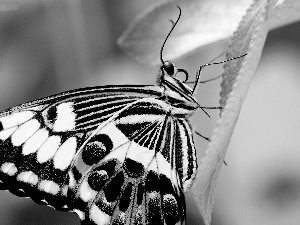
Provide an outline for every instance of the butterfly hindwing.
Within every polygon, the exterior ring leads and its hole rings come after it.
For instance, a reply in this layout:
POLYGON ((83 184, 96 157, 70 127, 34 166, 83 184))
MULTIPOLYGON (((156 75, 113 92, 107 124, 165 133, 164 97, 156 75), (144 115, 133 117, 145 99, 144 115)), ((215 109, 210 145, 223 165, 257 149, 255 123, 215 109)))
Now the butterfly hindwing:
POLYGON ((182 224, 185 219, 185 207, 184 194, 195 175, 196 169, 195 151, 191 134, 191 129, 185 118, 178 118, 171 115, 165 102, 152 98, 138 101, 116 114, 111 120, 100 126, 87 142, 83 144, 76 157, 75 163, 70 172, 69 206, 79 215, 84 224, 165 224, 182 224))

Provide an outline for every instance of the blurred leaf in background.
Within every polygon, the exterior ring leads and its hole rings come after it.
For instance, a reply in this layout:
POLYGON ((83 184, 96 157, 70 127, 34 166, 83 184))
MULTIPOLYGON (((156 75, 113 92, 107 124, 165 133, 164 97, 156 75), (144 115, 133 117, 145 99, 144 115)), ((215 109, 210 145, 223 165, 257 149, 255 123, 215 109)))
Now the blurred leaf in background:
MULTIPOLYGON (((151 29, 145 25, 142 34, 150 34, 147 44, 154 49, 140 46, 137 56, 143 61, 141 53, 150 54, 151 63, 160 58, 155 52, 161 45, 171 26, 169 20, 179 15, 175 7, 157 7, 154 1, 138 0, 124 1, 120 0, 108 1, 92 0, 88 1, 72 0, 54 1, 20 0, 20 1, 0 1, 0 106, 2 110, 17 104, 63 91, 80 87, 111 84, 154 84, 158 68, 136 62, 122 53, 116 45, 117 39, 136 15, 144 10, 156 12, 148 21, 155 25, 151 29)), ((261 64, 250 88, 226 158, 228 165, 221 172, 217 190, 212 224, 217 225, 264 224, 269 225, 295 224, 299 221, 300 189, 298 140, 299 129, 298 106, 300 43, 299 22, 270 32, 263 54, 261 64)), ((191 75, 203 64, 214 58, 226 49, 226 38, 238 25, 235 12, 242 16, 252 1, 229 1, 228 5, 222 1, 200 1, 206 8, 195 8, 194 14, 188 3, 193 1, 171 1, 164 4, 178 4, 183 9, 182 24, 197 25, 198 29, 185 29, 178 27, 166 45, 164 57, 169 60, 184 54, 189 54, 184 60, 174 61, 178 67, 187 69, 191 75), (193 33, 198 41, 195 46, 189 39, 193 33), (181 37, 185 38, 184 46, 178 44, 181 37), (215 30, 207 29, 212 24, 215 30)), ((76 215, 56 211, 47 207, 36 205, 31 200, 18 198, 6 192, 1 192, 0 210, 1 224, 17 225, 22 224, 81 224, 76 215)), ((277 3, 283 6, 270 26, 277 27, 297 21, 299 17, 299 2, 285 0, 277 3)), ((220 80, 200 87, 197 98, 202 105, 218 105, 220 86, 220 80)), ((218 112, 211 112, 212 121, 200 114, 197 126, 200 132, 206 136, 210 136, 218 116, 218 112)), ((187 225, 200 224, 201 218, 195 206, 195 202, 188 193, 187 198, 187 225)), ((206 69, 203 73, 203 79, 214 77, 222 73, 222 68, 216 66, 206 69)), ((196 140, 199 157, 203 156, 208 143, 202 140, 196 140)), ((129 42, 130 49, 132 43, 141 44, 142 41, 129 42)))

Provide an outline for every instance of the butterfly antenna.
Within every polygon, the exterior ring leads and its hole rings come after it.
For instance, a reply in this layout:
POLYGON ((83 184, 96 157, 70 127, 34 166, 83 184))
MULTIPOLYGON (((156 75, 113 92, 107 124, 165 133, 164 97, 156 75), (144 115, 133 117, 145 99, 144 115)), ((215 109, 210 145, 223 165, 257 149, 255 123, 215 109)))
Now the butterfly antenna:
POLYGON ((175 23, 174 22, 173 20, 170 20, 172 24, 172 28, 168 34, 165 40, 164 41, 164 42, 161 48, 160 55, 160 59, 163 65, 164 63, 164 59, 163 61, 162 55, 163 49, 167 40, 177 24, 181 16, 181 9, 178 5, 177 7, 179 10, 179 15, 175 23))
MULTIPOLYGON (((204 81, 200 81, 199 83, 204 83, 212 81, 217 79, 221 77, 221 75, 218 76, 204 81)), ((212 59, 209 63, 211 63, 217 59, 218 58, 225 54, 225 50, 224 52, 220 54, 216 57, 212 59)), ((189 81, 185 83, 191 84, 196 82, 194 81, 189 81)))
POLYGON ((195 90, 196 90, 199 83, 200 75, 201 75, 201 71, 204 67, 212 65, 221 64, 222 64, 229 61, 241 58, 247 55, 247 52, 246 54, 236 57, 231 58, 223 61, 217 62, 211 62, 200 66, 200 67, 196 74, 196 79, 194 87, 192 93, 195 94, 195 90))

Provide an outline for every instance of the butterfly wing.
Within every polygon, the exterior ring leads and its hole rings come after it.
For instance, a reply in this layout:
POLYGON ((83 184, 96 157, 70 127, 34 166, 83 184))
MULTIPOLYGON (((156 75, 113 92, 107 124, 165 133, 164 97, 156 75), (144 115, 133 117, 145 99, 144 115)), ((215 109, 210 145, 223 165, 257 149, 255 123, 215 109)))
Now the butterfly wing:
POLYGON ((171 115, 168 107, 165 102, 151 98, 138 101, 116 114, 108 121, 100 125, 91 137, 82 146, 77 155, 70 173, 70 184, 68 193, 70 202, 68 202, 69 207, 80 216, 83 224, 93 225, 112 224, 183 224, 185 220, 185 202, 184 195, 191 183, 195 175, 197 166, 196 161, 195 151, 191 129, 185 117, 179 118, 171 115))
POLYGON ((90 88, 80 89, 63 93, 39 100, 27 103, 10 109, 0 114, 0 189, 7 189, 14 194, 23 197, 30 197, 39 204, 47 204, 61 210, 68 210, 67 201, 67 193, 69 181, 68 171, 77 151, 84 142, 95 130, 99 125, 131 103, 143 98, 160 96, 160 92, 154 87, 146 86, 119 86, 121 87, 90 88))

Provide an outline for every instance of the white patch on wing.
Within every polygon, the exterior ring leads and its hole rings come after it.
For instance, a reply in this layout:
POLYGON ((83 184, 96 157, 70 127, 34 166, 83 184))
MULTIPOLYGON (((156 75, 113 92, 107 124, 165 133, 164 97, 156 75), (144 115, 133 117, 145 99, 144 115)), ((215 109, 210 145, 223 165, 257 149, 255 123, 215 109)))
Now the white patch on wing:
POLYGON ((44 180, 39 183, 39 189, 47 193, 49 193, 55 195, 59 192, 59 185, 52 181, 48 180, 44 180))
POLYGON ((128 142, 129 141, 125 135, 115 126, 113 122, 112 122, 110 123, 109 123, 100 130, 99 129, 98 134, 105 134, 109 136, 113 143, 114 148, 118 148, 117 147, 122 145, 128 142))
POLYGON ((17 171, 17 169, 14 163, 6 163, 2 164, 1 168, 2 172, 8 174, 9 176, 13 176, 17 171))
POLYGON ((11 141, 14 146, 20 146, 38 130, 40 126, 40 124, 37 119, 32 119, 27 122, 23 124, 12 134, 11 141))
POLYGON ((75 129, 75 123, 76 115, 74 112, 73 103, 71 102, 64 102, 66 103, 62 103, 57 106, 57 115, 55 121, 53 125, 53 130, 57 132, 61 132, 73 130, 75 129))
POLYGON ((189 163, 188 159, 188 155, 187 148, 188 150, 187 143, 187 138, 185 134, 185 131, 184 131, 182 126, 179 126, 180 136, 182 140, 182 142, 180 148, 182 152, 182 159, 183 173, 183 177, 185 178, 187 177, 187 173, 186 173, 188 169, 188 167, 187 169, 189 163))
POLYGON ((38 106, 34 106, 27 109, 29 109, 33 111, 40 111, 47 107, 49 105, 36 105, 38 106))
POLYGON ((173 185, 176 189, 178 193, 180 192, 179 188, 181 189, 180 185, 178 185, 182 182, 181 181, 177 172, 174 168, 171 172, 171 174, 172 178, 170 179, 173 185))
POLYGON ((75 178, 74 177, 73 172, 69 171, 68 173, 69 177, 69 186, 70 188, 74 188, 76 184, 75 178))
POLYGON ((132 141, 128 150, 128 152, 126 158, 129 158, 133 160, 142 163, 147 169, 147 167, 153 158, 155 151, 153 150, 149 150, 148 148, 141 146, 138 144, 132 141))
POLYGON ((55 169, 56 168, 62 170, 66 169, 70 164, 72 161, 74 157, 76 152, 77 142, 76 137, 70 137, 60 146, 55 155, 53 161, 55 169))
POLYGON ((76 209, 71 210, 76 213, 79 217, 81 221, 85 219, 85 215, 84 212, 81 212, 83 211, 76 209))
POLYGON ((0 123, 1 122, 4 129, 10 128, 21 124, 27 121, 33 117, 34 115, 34 113, 30 111, 22 111, 24 112, 19 112, 13 113, 0 119, 0 123))
POLYGON ((131 142, 129 142, 127 143, 122 145, 115 149, 102 160, 105 161, 111 159, 117 159, 121 162, 124 162, 126 155, 128 151, 128 149, 130 146, 131 142))
POLYGON ((62 194, 67 197, 68 189, 68 185, 65 185, 62 189, 62 194))
POLYGON ((155 172, 158 172, 158 167, 156 159, 156 157, 153 158, 153 159, 148 166, 148 167, 145 168, 150 171, 151 170, 155 172))
POLYGON ((2 172, 7 173, 9 169, 13 166, 14 166, 14 163, 9 163, 5 162, 7 163, 3 163, 1 167, 2 172))
POLYGON ((169 179, 172 179, 172 171, 170 163, 164 158, 160 152, 156 153, 157 166, 158 166, 159 173, 166 175, 169 179))
POLYGON ((60 145, 61 139, 59 136, 50 136, 44 143, 37 152, 37 159, 39 163, 43 163, 47 161, 52 158, 55 154, 60 145))
POLYGON ((155 191, 150 191, 152 192, 147 192, 146 195, 147 195, 147 199, 149 199, 154 200, 159 199, 160 195, 161 194, 155 191))
POLYGON ((12 166, 7 173, 10 177, 11 176, 15 175, 18 171, 17 167, 16 166, 12 166))
POLYGON ((5 140, 9 137, 10 137, 13 132, 14 134, 14 131, 19 127, 13 127, 6 129, 0 132, 0 139, 4 141, 5 140))
POLYGON ((36 152, 47 139, 48 137, 49 132, 45 129, 40 129, 32 136, 26 141, 22 149, 22 154, 25 155, 27 155, 36 152))
POLYGON ((27 183, 35 185, 38 183, 38 176, 31 171, 24 171, 26 172, 21 172, 19 175, 18 173, 17 180, 27 183))
POLYGON ((87 180, 85 179, 80 186, 79 193, 80 197, 83 201, 87 202, 93 199, 97 194, 97 192, 91 189, 88 183, 87 184, 87 180))
POLYGON ((136 115, 136 114, 134 115, 129 115, 125 117, 121 117, 118 121, 117 119, 117 123, 126 124, 133 124, 137 123, 150 122, 152 123, 156 121, 162 120, 164 117, 160 115, 148 114, 140 115, 136 115))
POLYGON ((111 216, 109 216, 109 215, 105 213, 101 210, 94 204, 91 208, 90 211, 90 218, 98 225, 106 225, 110 224, 111 216))

